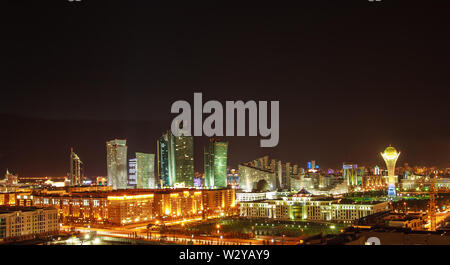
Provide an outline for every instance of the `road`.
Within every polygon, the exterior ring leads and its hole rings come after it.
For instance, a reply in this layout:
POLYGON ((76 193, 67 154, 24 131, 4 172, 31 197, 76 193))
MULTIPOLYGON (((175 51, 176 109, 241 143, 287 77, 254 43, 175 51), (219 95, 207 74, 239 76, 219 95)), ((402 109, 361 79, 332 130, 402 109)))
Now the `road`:
POLYGON ((69 231, 72 229, 81 233, 86 233, 95 232, 99 235, 114 237, 136 239, 152 241, 158 241, 163 240, 167 242, 178 244, 189 244, 190 240, 195 245, 264 245, 264 241, 269 241, 270 244, 283 245, 294 245, 299 242, 299 238, 279 237, 272 237, 274 238, 265 237, 250 239, 226 238, 222 238, 211 236, 205 236, 191 235, 191 236, 176 234, 162 234, 156 231, 151 231, 147 235, 147 231, 141 227, 136 227, 132 228, 126 227, 91 228, 81 226, 77 227, 62 226, 61 231, 69 231))

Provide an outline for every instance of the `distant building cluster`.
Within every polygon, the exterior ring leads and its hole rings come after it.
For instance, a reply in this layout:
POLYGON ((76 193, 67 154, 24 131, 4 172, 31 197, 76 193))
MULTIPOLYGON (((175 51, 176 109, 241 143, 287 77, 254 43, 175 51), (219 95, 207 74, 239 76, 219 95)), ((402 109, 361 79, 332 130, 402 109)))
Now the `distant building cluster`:
POLYGON ((245 163, 239 165, 239 188, 246 192, 258 192, 287 190, 288 191, 298 191, 305 188, 310 192, 317 195, 326 194, 341 194, 349 192, 348 185, 344 181, 341 176, 332 175, 321 173, 319 165, 314 161, 307 162, 307 170, 297 165, 288 162, 284 163, 279 160, 269 158, 269 155, 258 159, 245 163))
POLYGON ((285 163, 279 160, 269 158, 269 156, 264 156, 264 157, 245 163, 239 165, 239 174, 240 172, 239 184, 240 188, 245 191, 260 190, 266 191, 280 189, 291 189, 291 178, 300 178, 301 175, 305 173, 305 170, 297 165, 292 165, 289 162, 285 163))
MULTIPOLYGON (((386 162, 386 170, 382 170, 376 165, 370 168, 364 167, 352 162, 344 162, 342 168, 338 170, 330 169, 323 171, 315 160, 307 162, 306 169, 290 163, 274 159, 267 156, 248 162, 239 165, 239 188, 245 192, 254 192, 277 191, 283 190, 292 191, 298 191, 304 189, 314 195, 339 195, 354 191, 362 191, 379 190, 388 189, 389 196, 395 196, 400 187, 396 167, 396 161, 400 154, 394 147, 388 146, 381 156, 386 162)), ((442 177, 437 183, 442 186, 446 185, 442 177)), ((412 186, 411 181, 401 181, 406 185, 412 186)), ((412 175, 406 171, 405 176, 412 175)))
POLYGON ((157 155, 137 152, 135 158, 128 159, 128 168, 127 165, 127 149, 126 140, 120 140, 116 139, 107 142, 107 177, 108 185, 113 187, 114 190, 133 188, 144 189, 167 188, 174 187, 178 188, 191 187, 224 188, 228 186, 227 170, 228 148, 228 143, 217 139, 212 139, 204 148, 204 177, 199 179, 195 174, 194 167, 194 141, 192 136, 174 136, 171 131, 166 131, 157 141, 157 155))

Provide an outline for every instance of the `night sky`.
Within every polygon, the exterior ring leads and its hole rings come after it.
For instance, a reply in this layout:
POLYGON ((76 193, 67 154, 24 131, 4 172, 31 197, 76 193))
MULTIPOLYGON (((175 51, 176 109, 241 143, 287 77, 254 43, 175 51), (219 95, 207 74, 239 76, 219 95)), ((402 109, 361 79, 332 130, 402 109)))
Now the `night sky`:
MULTIPOLYGON (((339 4, 334 1, 315 1, 306 5, 288 6, 271 2, 248 6, 224 1, 217 4, 188 5, 168 1, 166 6, 145 1, 100 1, 84 0, 80 3, 61 1, 8 1, 2 3, 0 56, 1 60, 0 147, 0 175, 8 168, 22 176, 65 175, 69 166, 69 149, 72 145, 85 164, 87 176, 106 175, 106 141, 115 138, 127 138, 130 156, 139 151, 156 153, 156 138, 169 128, 174 114, 169 113, 172 102, 182 99, 193 103, 193 92, 203 92, 204 101, 214 99, 225 104, 225 100, 280 100, 280 142, 276 148, 259 148, 259 137, 229 137, 229 164, 233 167, 267 154, 305 167, 308 160, 315 160, 323 168, 340 168, 345 160, 364 165, 384 165, 379 154, 390 143, 402 152, 398 164, 450 167, 449 82, 450 37, 448 9, 432 1, 385 1, 374 3, 362 0, 339 4)), ((203 171, 202 146, 208 139, 195 137, 195 171, 203 171)))

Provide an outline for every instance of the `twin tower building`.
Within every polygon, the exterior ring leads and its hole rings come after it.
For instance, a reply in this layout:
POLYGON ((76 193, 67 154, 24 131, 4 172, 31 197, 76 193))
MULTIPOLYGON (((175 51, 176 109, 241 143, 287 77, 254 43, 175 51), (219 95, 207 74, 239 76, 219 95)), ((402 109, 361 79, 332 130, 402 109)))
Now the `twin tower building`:
MULTIPOLYGON (((127 168, 127 149, 126 140, 111 140, 106 143, 107 155, 107 165, 108 185, 113 187, 113 189, 125 189, 129 188, 146 189, 173 187, 194 187, 194 142, 192 136, 182 136, 176 137, 169 130, 159 138, 157 142, 156 168, 155 165, 155 154, 140 153, 136 153, 136 157, 128 160, 129 163, 127 168)), ((214 188, 223 188, 227 187, 227 164, 228 142, 211 139, 208 144, 204 147, 204 180, 200 185, 205 187, 214 188)))

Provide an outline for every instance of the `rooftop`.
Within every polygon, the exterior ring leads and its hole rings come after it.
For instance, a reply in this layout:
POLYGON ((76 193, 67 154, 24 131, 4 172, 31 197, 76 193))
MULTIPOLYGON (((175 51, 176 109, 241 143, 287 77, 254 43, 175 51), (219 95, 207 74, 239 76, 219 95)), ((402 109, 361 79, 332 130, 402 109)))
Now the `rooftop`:
POLYGON ((33 207, 15 206, 0 206, 0 214, 11 213, 19 211, 24 212, 28 212, 35 211, 41 209, 47 209, 49 208, 33 207))

